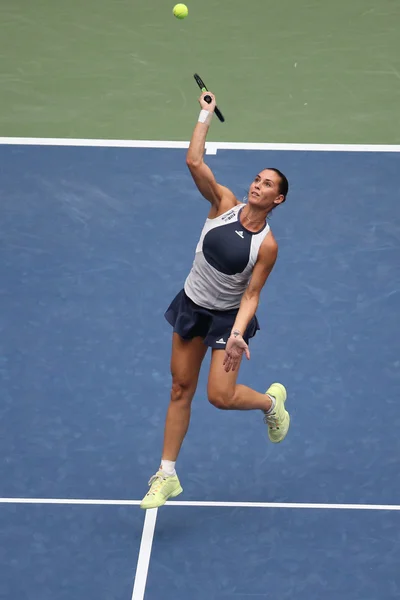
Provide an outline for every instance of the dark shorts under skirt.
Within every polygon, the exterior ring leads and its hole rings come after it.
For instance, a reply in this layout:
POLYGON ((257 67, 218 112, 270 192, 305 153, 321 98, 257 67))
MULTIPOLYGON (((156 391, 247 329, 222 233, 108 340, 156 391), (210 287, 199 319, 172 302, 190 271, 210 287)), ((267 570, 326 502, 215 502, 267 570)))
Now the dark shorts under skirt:
MULTIPOLYGON (((165 313, 165 318, 173 328, 174 332, 178 333, 182 338, 188 340, 198 336, 202 337, 206 345, 212 348, 220 349, 224 349, 235 321, 239 309, 234 309, 225 311, 213 310, 200 307, 191 300, 182 289, 173 300, 165 313)), ((243 336, 244 340, 248 343, 250 338, 254 337, 258 329, 260 329, 258 320, 255 315, 250 322, 243 336)))

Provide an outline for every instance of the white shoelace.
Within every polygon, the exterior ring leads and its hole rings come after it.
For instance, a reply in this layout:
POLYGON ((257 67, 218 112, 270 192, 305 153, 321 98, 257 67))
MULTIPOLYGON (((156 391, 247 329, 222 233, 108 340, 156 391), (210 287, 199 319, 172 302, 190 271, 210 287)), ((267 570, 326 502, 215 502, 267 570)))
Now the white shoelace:
POLYGON ((158 481, 158 486, 155 486, 154 489, 148 491, 150 492, 147 492, 152 494, 156 493, 158 490, 158 488, 162 483, 166 477, 160 474, 156 474, 152 476, 149 481, 148 484, 150 486, 157 481, 158 481))
POLYGON ((277 415, 275 411, 273 411, 273 412, 269 414, 265 414, 264 419, 264 423, 268 425, 270 429, 279 429, 280 423, 277 415))

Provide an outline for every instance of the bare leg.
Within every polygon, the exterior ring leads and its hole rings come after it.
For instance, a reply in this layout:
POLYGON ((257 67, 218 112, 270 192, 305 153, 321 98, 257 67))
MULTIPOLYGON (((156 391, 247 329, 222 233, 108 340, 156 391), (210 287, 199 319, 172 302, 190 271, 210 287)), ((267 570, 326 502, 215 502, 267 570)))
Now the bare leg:
POLYGON ((173 337, 171 363, 172 385, 170 402, 167 413, 165 425, 162 459, 176 461, 189 426, 191 410, 191 402, 196 390, 202 362, 208 349, 199 336, 188 341, 183 339, 174 332, 173 337))
POLYGON ((210 402, 219 409, 242 410, 252 410, 257 409, 267 411, 271 408, 272 404, 271 399, 264 393, 258 392, 249 387, 242 385, 236 383, 239 369, 227 373, 224 369, 223 362, 225 354, 224 350, 217 350, 213 349, 208 382, 208 397, 210 402))

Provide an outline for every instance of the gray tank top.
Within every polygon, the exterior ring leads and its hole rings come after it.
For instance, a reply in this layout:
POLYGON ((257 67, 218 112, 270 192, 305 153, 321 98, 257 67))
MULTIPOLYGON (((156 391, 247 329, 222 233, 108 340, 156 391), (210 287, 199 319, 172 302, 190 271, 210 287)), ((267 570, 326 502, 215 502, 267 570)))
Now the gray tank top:
POLYGON ((242 226, 239 219, 241 211, 246 204, 240 204, 214 219, 206 219, 196 250, 192 267, 186 279, 184 286, 185 292, 190 299, 198 305, 213 310, 229 310, 239 307, 242 296, 248 285, 253 268, 257 260, 259 249, 270 229, 268 222, 257 232, 251 232, 242 226))

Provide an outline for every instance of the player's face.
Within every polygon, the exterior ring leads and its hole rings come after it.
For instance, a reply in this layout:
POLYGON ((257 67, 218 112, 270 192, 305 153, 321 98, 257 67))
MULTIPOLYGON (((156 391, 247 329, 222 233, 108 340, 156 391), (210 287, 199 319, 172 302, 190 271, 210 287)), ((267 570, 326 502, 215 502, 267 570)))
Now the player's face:
POLYGON ((280 180, 280 176, 272 170, 266 169, 258 174, 250 186, 248 198, 249 203, 263 207, 267 207, 271 206, 275 203, 280 203, 284 199, 279 190, 280 180))

